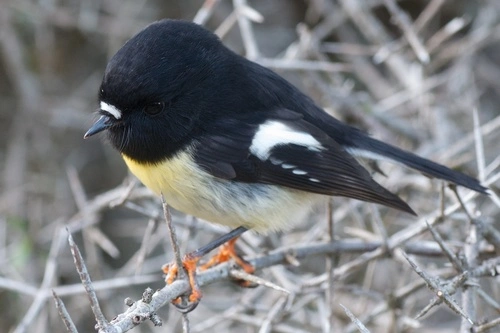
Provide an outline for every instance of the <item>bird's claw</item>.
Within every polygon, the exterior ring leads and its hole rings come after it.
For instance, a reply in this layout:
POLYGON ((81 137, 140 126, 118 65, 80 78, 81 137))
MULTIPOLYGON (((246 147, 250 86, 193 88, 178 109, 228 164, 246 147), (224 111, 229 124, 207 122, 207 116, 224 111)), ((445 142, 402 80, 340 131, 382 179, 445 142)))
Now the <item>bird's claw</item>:
MULTIPOLYGON (((181 296, 173 300, 172 303, 179 311, 183 313, 187 313, 194 310, 197 306, 202 296, 202 294, 197 284, 196 279, 196 272, 197 264, 200 259, 199 257, 192 256, 187 254, 182 261, 183 268, 187 274, 191 291, 188 297, 181 296)), ((163 272, 167 276, 165 281, 168 285, 174 282, 178 275, 179 271, 178 264, 173 263, 167 264, 162 267, 163 272)))

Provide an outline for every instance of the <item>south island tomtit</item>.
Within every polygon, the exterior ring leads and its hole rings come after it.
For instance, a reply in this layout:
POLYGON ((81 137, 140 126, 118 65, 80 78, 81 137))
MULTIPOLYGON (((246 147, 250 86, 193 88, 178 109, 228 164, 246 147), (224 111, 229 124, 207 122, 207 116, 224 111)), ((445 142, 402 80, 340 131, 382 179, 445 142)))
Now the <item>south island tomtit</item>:
POLYGON ((311 99, 276 73, 235 53, 224 46, 217 36, 197 24, 185 21, 165 19, 151 24, 129 40, 108 62, 99 92, 100 117, 84 136, 90 136, 105 130, 109 141, 122 155, 130 171, 155 193, 164 195, 167 203, 176 209, 209 221, 233 227, 242 227, 260 232, 283 230, 293 225, 314 202, 324 196, 342 196, 379 204, 415 214, 406 203, 373 180, 369 172, 362 167, 353 156, 394 161, 429 175, 485 194, 487 190, 474 178, 375 139, 329 115, 311 99))

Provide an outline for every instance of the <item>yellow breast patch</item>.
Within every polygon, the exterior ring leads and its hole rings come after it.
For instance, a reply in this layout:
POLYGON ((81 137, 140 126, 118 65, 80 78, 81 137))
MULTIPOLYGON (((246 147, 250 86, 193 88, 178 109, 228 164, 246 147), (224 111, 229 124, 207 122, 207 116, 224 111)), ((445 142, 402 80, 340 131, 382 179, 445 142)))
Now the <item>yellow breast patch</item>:
POLYGON ((209 174, 197 166, 188 150, 157 164, 141 164, 123 155, 124 160, 131 171, 143 184, 157 194, 163 193, 166 201, 169 205, 178 210, 212 222, 233 227, 243 226, 261 232, 286 229, 302 219, 311 205, 313 197, 319 196, 308 193, 274 185, 245 183, 217 178, 209 174))

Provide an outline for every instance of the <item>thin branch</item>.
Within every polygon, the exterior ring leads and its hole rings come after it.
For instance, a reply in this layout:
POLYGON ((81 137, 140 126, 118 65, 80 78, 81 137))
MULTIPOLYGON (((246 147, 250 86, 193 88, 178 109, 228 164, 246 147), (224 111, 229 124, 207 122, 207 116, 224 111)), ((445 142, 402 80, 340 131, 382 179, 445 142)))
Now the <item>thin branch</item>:
POLYGON ((342 304, 340 304, 346 314, 356 326, 359 332, 364 333, 370 333, 370 332, 358 318, 346 307, 342 304))
POLYGON ((104 316, 100 308, 96 293, 91 280, 90 275, 85 264, 82 256, 78 247, 74 241, 72 235, 68 232, 68 240, 73 257, 75 265, 80 277, 82 283, 89 298, 91 308, 97 322, 97 327, 100 332, 113 333, 117 333, 120 331, 115 331, 111 329, 110 325, 104 316))
POLYGON ((449 294, 447 291, 443 290, 434 277, 429 276, 426 272, 419 267, 416 262, 412 259, 402 250, 402 254, 414 270, 422 279, 426 281, 428 287, 432 291, 441 299, 448 305, 448 307, 461 316, 466 320, 473 326, 473 322, 472 320, 449 294))
POLYGON ((393 20, 400 28, 403 32, 410 46, 414 49, 415 53, 421 62, 425 64, 429 62, 430 58, 429 54, 419 39, 408 14, 401 9, 394 0, 384 0, 385 5, 391 14, 393 20))
POLYGON ((60 316, 64 323, 68 333, 78 333, 78 331, 66 308, 64 303, 60 297, 54 292, 53 293, 53 297, 60 316))

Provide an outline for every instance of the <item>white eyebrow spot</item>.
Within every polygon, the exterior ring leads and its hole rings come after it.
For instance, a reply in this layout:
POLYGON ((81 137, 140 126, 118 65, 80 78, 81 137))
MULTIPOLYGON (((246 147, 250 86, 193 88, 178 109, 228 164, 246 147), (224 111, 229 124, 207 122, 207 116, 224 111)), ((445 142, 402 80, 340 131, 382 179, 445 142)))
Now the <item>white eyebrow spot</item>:
POLYGON ((122 117, 122 113, 119 109, 112 105, 102 101, 100 103, 100 109, 103 111, 105 111, 112 115, 115 119, 119 119, 122 117))
POLYGON ((309 181, 319 183, 320 181, 318 179, 314 178, 309 178, 309 181))
POLYGON ((274 120, 269 120, 260 125, 252 141, 250 148, 250 152, 262 160, 269 158, 271 150, 276 146, 281 145, 294 144, 306 147, 310 150, 318 151, 323 149, 322 145, 310 134, 306 132, 302 132, 294 129, 281 122, 274 120))
POLYGON ((292 171, 293 174, 300 175, 306 175, 307 173, 308 172, 298 169, 296 169, 292 171))

